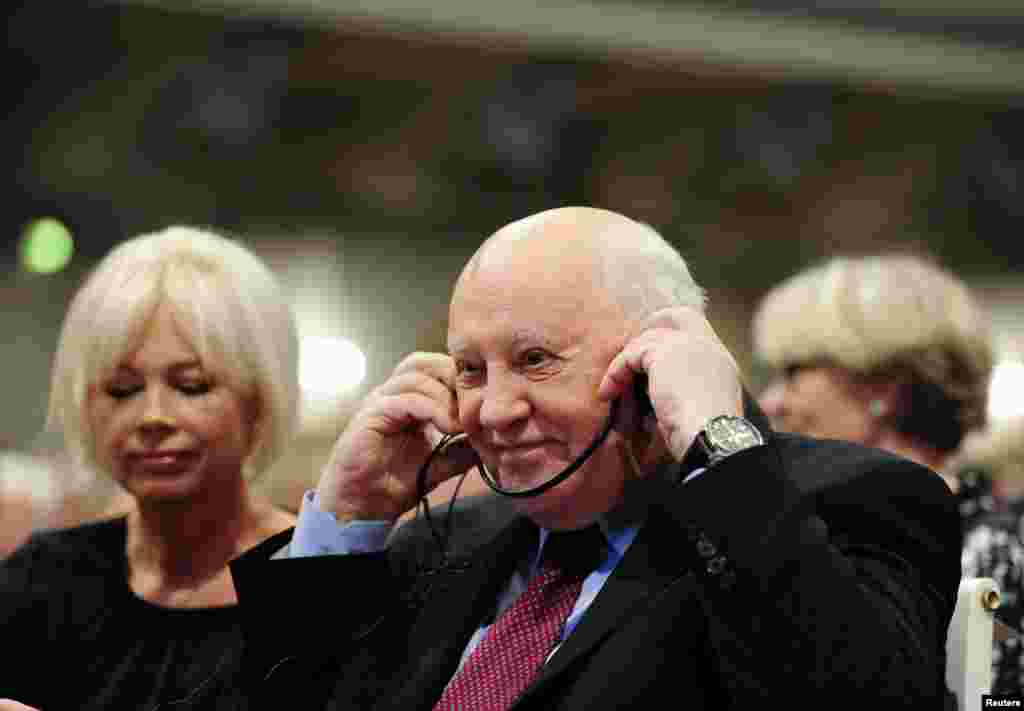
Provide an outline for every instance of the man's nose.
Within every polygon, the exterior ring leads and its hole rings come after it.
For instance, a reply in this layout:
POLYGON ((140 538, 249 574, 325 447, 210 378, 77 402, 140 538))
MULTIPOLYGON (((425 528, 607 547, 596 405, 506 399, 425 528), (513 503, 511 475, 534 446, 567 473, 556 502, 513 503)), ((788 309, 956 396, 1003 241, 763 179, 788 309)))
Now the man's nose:
POLYGON ((504 429, 528 417, 530 413, 530 406, 527 399, 524 386, 516 382, 514 376, 491 376, 484 387, 480 412, 480 424, 489 429, 499 430, 504 429))

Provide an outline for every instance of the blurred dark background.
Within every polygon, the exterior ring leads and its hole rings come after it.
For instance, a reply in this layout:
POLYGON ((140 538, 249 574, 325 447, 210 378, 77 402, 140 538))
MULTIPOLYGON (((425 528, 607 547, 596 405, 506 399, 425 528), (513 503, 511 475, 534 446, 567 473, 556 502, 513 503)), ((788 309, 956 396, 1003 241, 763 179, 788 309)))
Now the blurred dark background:
POLYGON ((7 5, 3 141, 8 164, 0 212, 4 237, 0 275, 0 322, 6 337, 0 436, 13 448, 30 448, 40 441, 49 364, 63 310, 86 270, 118 240, 176 222, 208 226, 242 237, 278 269, 295 299, 304 336, 345 338, 366 356, 366 378, 311 408, 310 431, 332 438, 353 401, 410 349, 443 347, 446 293, 459 268, 483 237, 510 220, 559 204, 583 203, 615 209, 652 224, 677 245, 710 291, 714 321, 757 383, 764 375, 749 354, 748 316, 765 289, 800 268, 831 254, 900 250, 931 254, 969 280, 990 305, 1003 358, 1020 358, 1024 203, 1024 9, 1016 1, 980 7, 967 3, 819 2, 812 12, 780 0, 698 2, 582 0, 553 7, 509 2, 439 0, 428 4, 302 0, 60 2, 37 0, 7 5), (74 241, 69 261, 45 274, 25 267, 24 254, 40 218, 54 218, 74 241))

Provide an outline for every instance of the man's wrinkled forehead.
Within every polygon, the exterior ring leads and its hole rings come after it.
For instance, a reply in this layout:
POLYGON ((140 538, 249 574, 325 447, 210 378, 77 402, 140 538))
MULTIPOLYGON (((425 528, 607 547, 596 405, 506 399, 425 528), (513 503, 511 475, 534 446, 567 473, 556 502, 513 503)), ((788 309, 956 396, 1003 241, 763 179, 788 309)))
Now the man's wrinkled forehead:
POLYGON ((585 271, 520 261, 485 267, 472 274, 465 274, 456 287, 450 304, 448 330, 450 351, 461 350, 467 342, 482 337, 497 339, 510 346, 530 342, 534 344, 560 342, 593 324, 600 315, 597 310, 600 306, 585 271))

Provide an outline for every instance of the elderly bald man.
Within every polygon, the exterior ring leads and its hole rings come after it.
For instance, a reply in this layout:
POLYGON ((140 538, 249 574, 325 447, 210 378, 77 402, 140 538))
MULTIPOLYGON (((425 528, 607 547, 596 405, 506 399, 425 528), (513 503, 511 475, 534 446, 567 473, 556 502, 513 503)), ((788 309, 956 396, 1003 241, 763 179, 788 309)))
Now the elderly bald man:
POLYGON ((943 699, 944 642, 959 578, 959 528, 951 496, 937 474, 895 456, 847 444, 774 433, 744 391, 737 365, 704 316, 704 296, 680 255, 651 228, 614 212, 574 207, 547 211, 510 224, 488 238, 462 271, 451 297, 447 354, 414 353, 366 398, 339 439, 315 491, 308 493, 294 534, 279 535, 234 563, 233 574, 251 634, 246 683, 253 706, 311 709, 490 709, 759 708, 772 702, 808 708, 881 701, 922 709, 943 699), (392 531, 392 526, 430 488, 475 464, 497 492, 392 531))

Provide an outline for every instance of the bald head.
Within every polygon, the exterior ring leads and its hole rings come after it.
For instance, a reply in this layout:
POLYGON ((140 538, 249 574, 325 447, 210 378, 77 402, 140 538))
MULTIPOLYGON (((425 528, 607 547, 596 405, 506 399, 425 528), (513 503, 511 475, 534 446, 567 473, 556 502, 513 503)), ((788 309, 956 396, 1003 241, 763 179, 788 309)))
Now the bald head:
POLYGON ((546 264, 546 273, 560 279, 570 288, 584 286, 575 279, 583 278, 621 307, 629 321, 638 321, 658 309, 682 305, 704 309, 704 292, 694 281, 684 260, 674 248, 649 226, 612 211, 588 207, 565 207, 540 212, 506 225, 487 239, 470 260, 460 276, 459 283, 481 270, 528 267, 540 275, 539 265, 546 264))
POLYGON ((606 247, 605 233, 617 231, 623 239, 628 239, 629 233, 641 228, 640 224, 618 213, 587 207, 567 207, 540 212, 506 225, 486 240, 471 260, 470 267, 486 262, 490 256, 504 254, 511 250, 531 250, 552 252, 556 255, 567 253, 571 250, 584 251, 595 256, 606 247))

